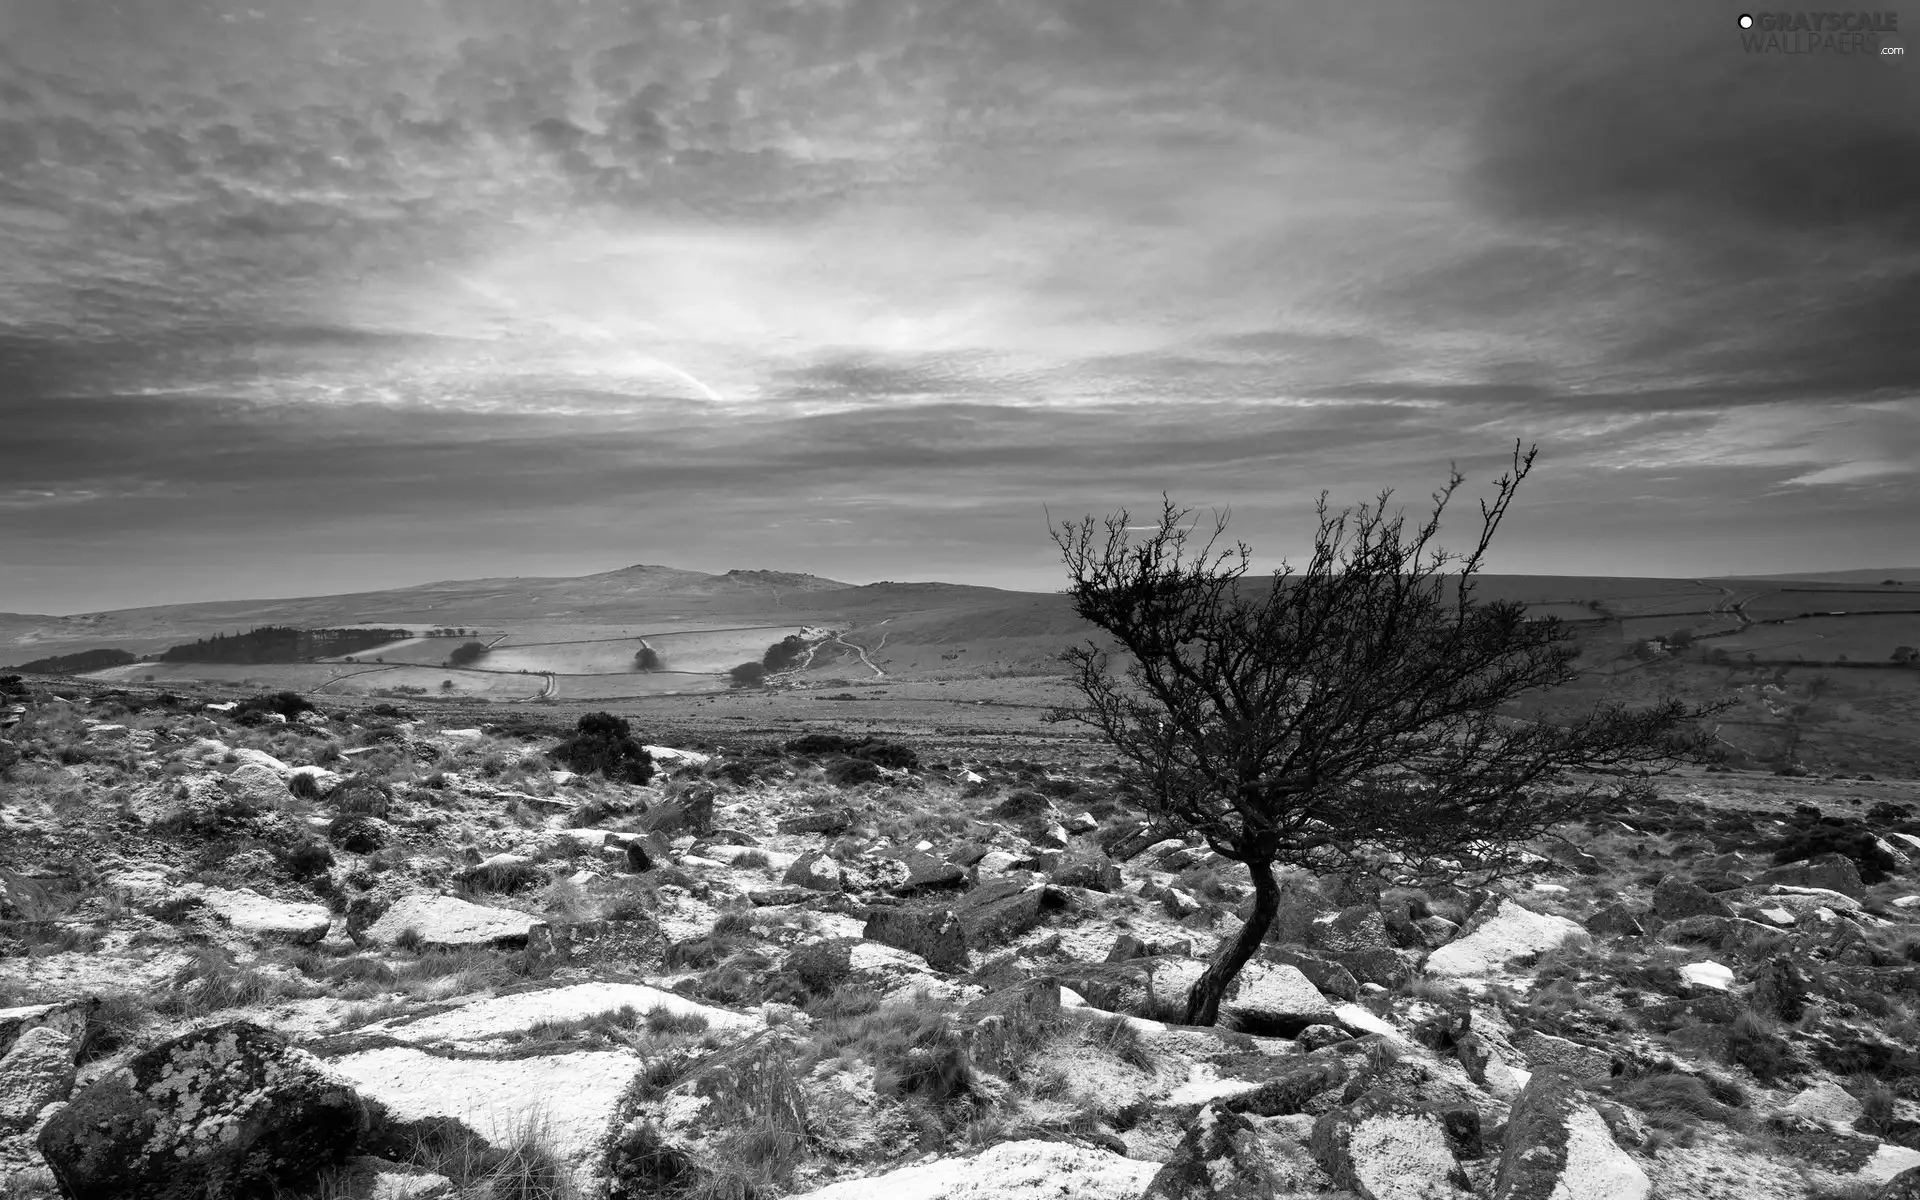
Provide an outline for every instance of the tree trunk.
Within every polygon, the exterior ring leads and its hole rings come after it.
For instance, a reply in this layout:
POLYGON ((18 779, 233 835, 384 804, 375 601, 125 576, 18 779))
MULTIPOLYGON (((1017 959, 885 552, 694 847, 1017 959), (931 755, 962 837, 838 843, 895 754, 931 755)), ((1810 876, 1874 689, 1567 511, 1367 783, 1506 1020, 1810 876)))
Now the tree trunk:
POLYGON ((1236 937, 1219 948, 1210 964, 1189 990, 1185 1024, 1198 1026, 1211 1026, 1217 1023, 1220 1005, 1228 987, 1260 945, 1278 910, 1280 894, 1269 862, 1248 863, 1255 891, 1254 909, 1236 937))

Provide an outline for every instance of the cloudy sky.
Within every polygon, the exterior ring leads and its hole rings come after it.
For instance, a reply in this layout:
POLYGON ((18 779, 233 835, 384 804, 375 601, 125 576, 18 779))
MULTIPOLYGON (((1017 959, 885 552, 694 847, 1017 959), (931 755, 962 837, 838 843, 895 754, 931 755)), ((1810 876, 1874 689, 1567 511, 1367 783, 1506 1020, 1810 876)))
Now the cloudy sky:
POLYGON ((1920 564, 1920 60, 1744 54, 1728 3, 1392 0, 0 0, 0 610, 63 612, 204 598, 309 594, 477 575, 585 573, 635 563, 803 570, 853 581, 932 578, 1051 590, 1062 584, 1046 518, 1175 500, 1234 509, 1234 531, 1269 559, 1300 549, 1318 490, 1354 502, 1385 485, 1421 501, 1453 462, 1490 480, 1515 437, 1543 448, 1492 566, 1510 572, 1684 575, 1920 564))

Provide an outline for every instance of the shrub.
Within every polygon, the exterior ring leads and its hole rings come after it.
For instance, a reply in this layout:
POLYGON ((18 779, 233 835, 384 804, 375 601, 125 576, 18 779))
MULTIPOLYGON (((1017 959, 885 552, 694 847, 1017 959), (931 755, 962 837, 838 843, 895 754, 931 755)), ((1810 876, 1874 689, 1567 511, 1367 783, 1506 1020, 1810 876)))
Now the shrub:
POLYGON ((839 787, 851 787, 880 780, 882 776, 879 767, 867 760, 859 758, 844 758, 828 764, 824 770, 828 781, 839 787))
POLYGON ((288 790, 294 797, 316 803, 322 799, 322 790, 311 773, 300 773, 291 776, 288 781, 288 790))
POLYGON ((767 671, 761 662, 746 662, 735 666, 729 672, 729 683, 731 687, 740 688, 757 686, 764 682, 767 671))
POLYGON ((378 849, 386 843, 387 828, 379 819, 363 812, 349 812, 335 819, 328 832, 329 839, 333 844, 353 853, 369 853, 378 849))
POLYGON ((872 737, 854 738, 832 733, 810 733, 787 741, 783 747, 790 752, 811 756, 845 755, 863 759, 891 769, 913 769, 919 765, 917 753, 908 746, 872 737))
POLYGON ((531 862, 510 861, 503 863, 482 864, 465 873, 465 882, 475 890, 485 892, 510 893, 547 882, 545 874, 531 862))
POLYGON ((598 773, 611 780, 645 785, 653 777, 653 762, 639 741, 633 737, 629 723, 624 719, 605 712, 594 712, 579 717, 574 735, 549 752, 553 759, 578 774, 598 773))
POLYGON ((487 654, 489 647, 480 641, 468 641, 457 647, 449 654, 448 663, 456 667, 463 667, 478 661, 487 654))
POLYGON ((278 856, 282 867, 293 879, 300 880, 311 878, 326 871, 334 861, 330 847, 325 842, 309 838, 296 843, 280 851, 278 856))
POLYGON ((357 773, 344 779, 324 795, 325 803, 340 814, 360 814, 384 818, 391 809, 392 787, 383 779, 364 773, 357 773))
POLYGON ((770 645, 764 655, 761 664, 767 672, 777 672, 787 670, 799 661, 806 653, 806 643, 798 634, 786 636, 781 642, 770 645))
POLYGON ((230 719, 242 725, 256 725, 262 723, 267 713, 277 714, 292 722, 303 712, 316 711, 316 705, 294 691, 281 691, 276 693, 262 693, 240 701, 229 714, 230 719))

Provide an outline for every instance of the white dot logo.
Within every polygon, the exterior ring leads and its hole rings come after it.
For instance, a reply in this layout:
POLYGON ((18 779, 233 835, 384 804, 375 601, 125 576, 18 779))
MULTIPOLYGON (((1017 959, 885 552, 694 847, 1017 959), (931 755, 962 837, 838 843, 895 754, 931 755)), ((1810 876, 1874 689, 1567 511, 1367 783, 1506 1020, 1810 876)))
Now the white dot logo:
POLYGON ((1754 23, 1754 19, 1751 15, 1743 14, 1738 17, 1738 24, 1741 29, 1750 29, 1754 23))

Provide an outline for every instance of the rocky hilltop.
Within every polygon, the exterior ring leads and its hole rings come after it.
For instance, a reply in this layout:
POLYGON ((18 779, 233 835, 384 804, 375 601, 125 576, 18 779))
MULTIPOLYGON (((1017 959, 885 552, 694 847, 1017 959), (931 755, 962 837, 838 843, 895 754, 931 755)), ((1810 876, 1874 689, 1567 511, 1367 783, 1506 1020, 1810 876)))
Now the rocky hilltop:
POLYGON ((1175 1200, 1268 1197, 1743 1200, 1920 1196, 1920 785, 1699 773, 1667 780, 1660 798, 1537 845, 1529 874, 1496 891, 1417 890, 1291 873, 1272 938, 1239 979, 1219 1028, 1181 1027, 1182 995, 1249 899, 1243 869, 1150 820, 1110 765, 1087 756, 937 760, 885 738, 823 733, 770 744, 650 744, 646 731, 605 726, 605 746, 519 724, 450 729, 391 706, 316 709, 292 695, 231 702, 32 688, 0 709, 0 1193, 10 1197, 808 1197, 814 1200, 1175 1200))

